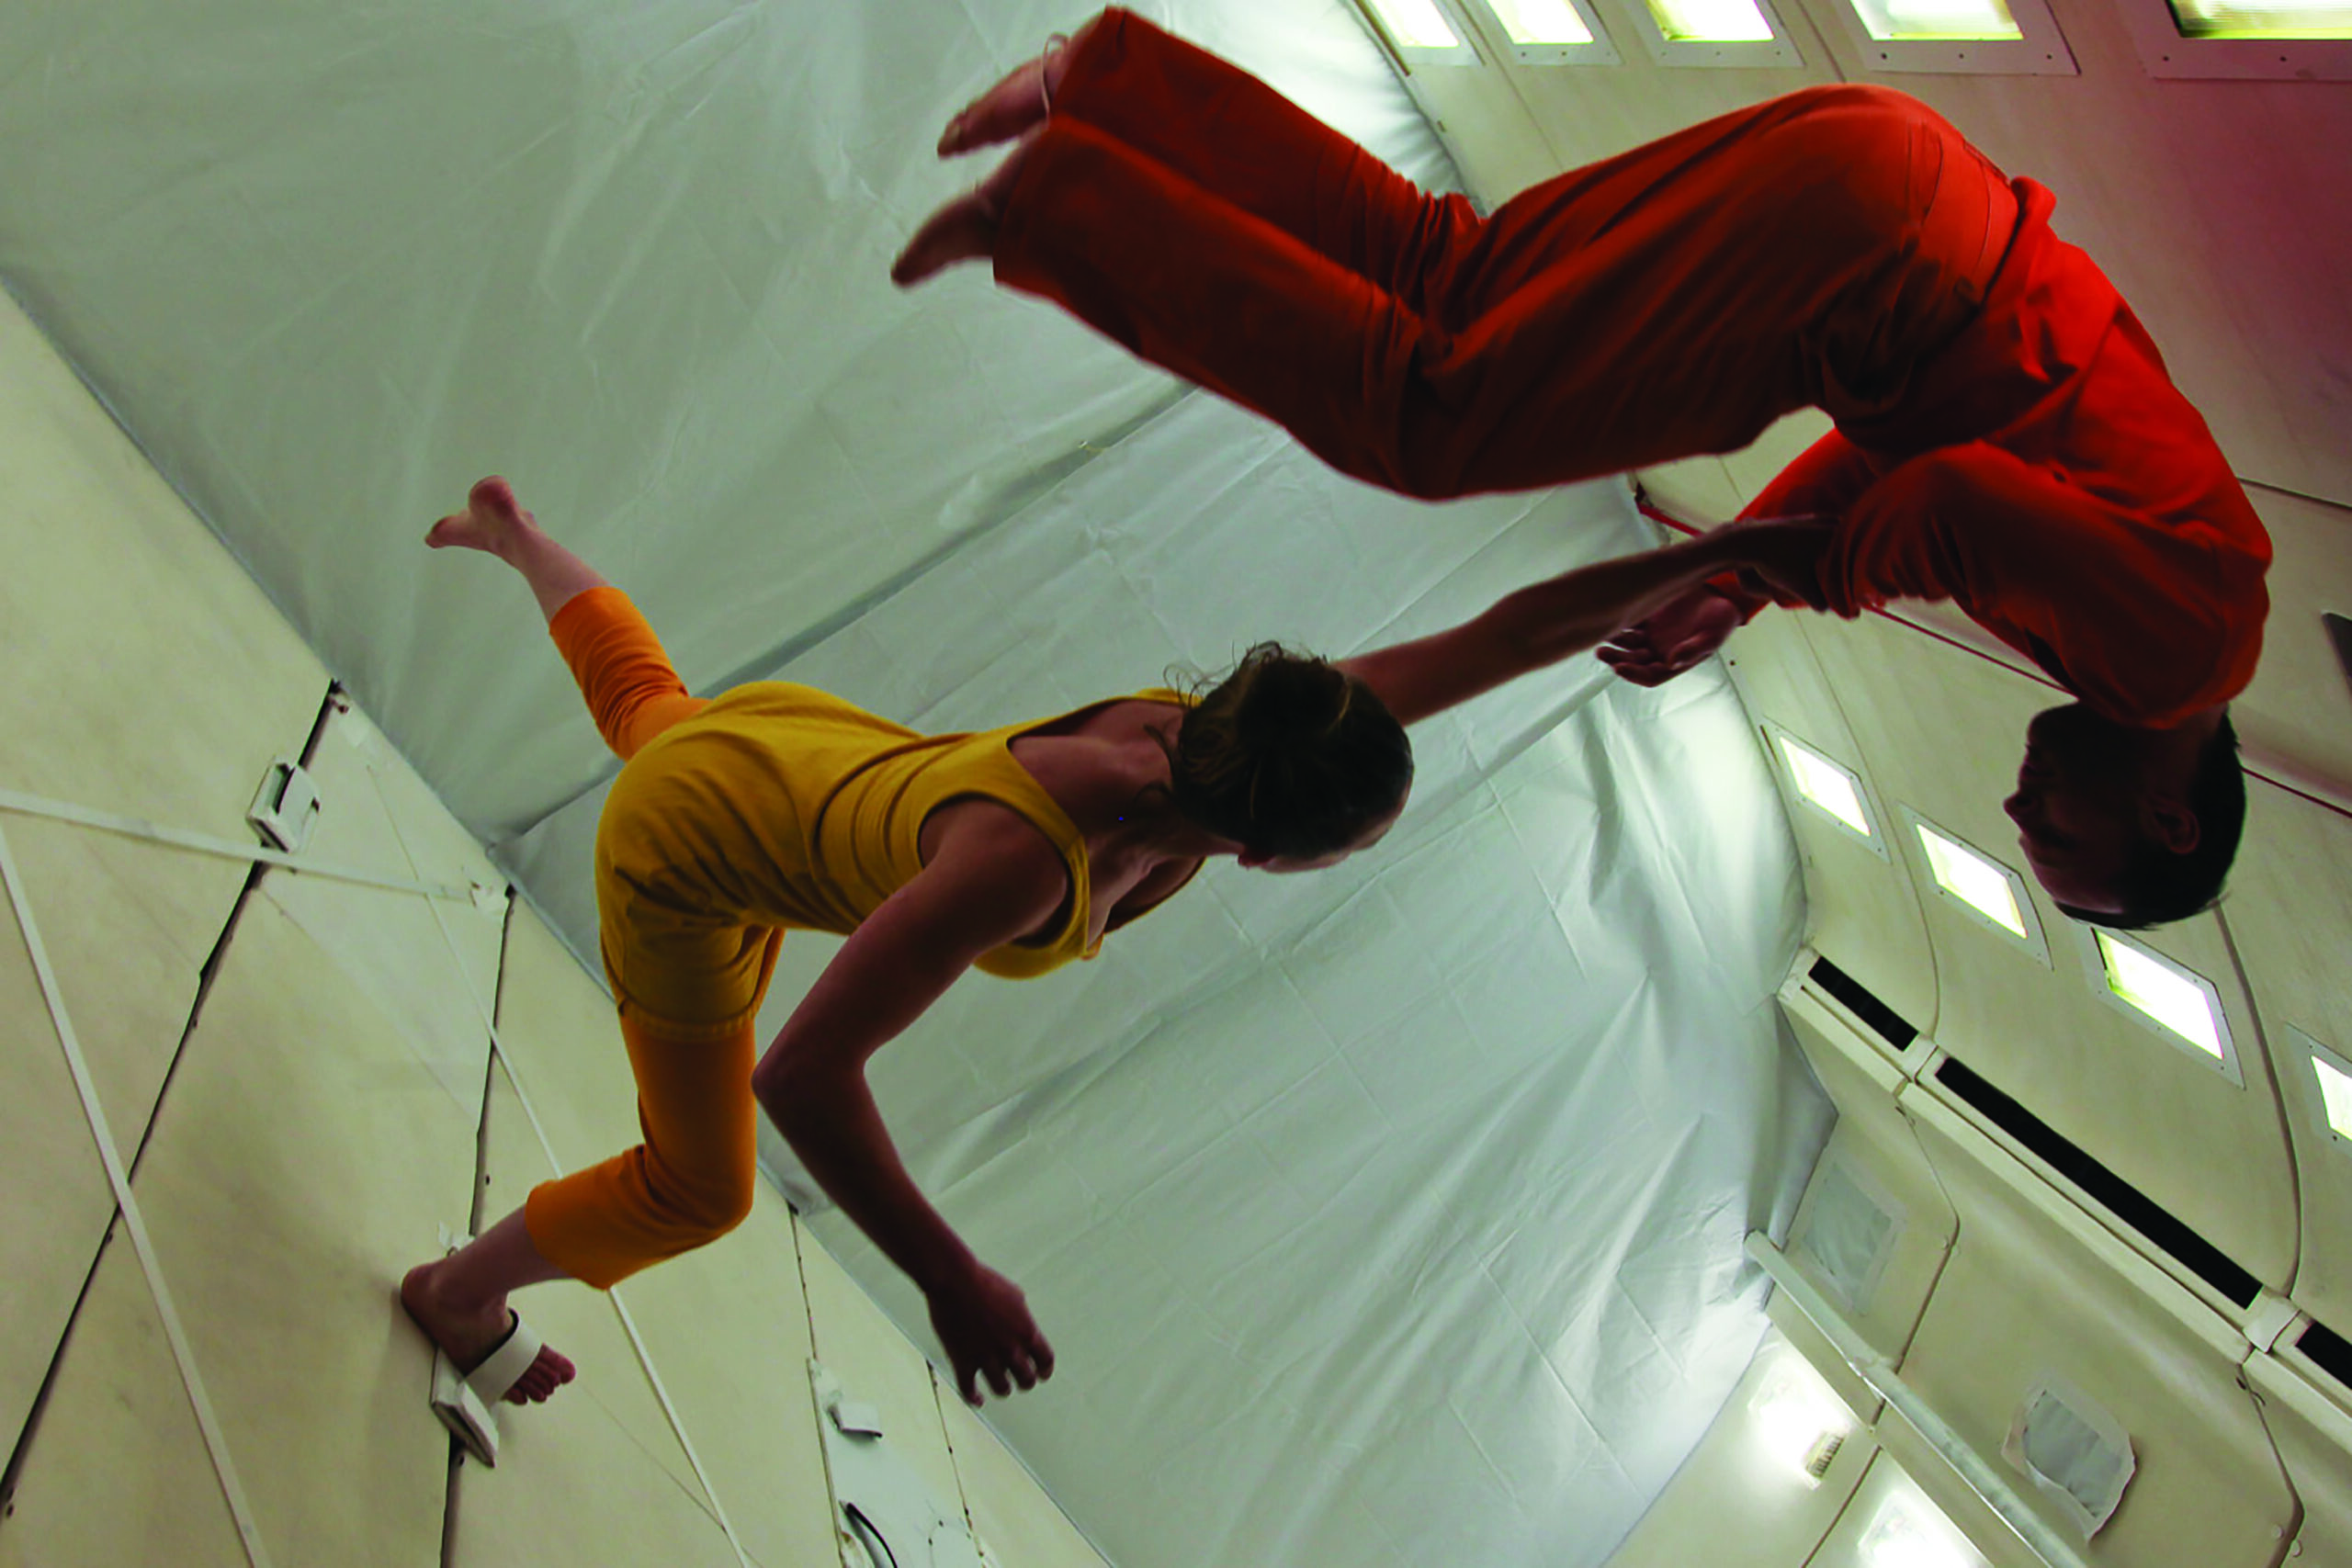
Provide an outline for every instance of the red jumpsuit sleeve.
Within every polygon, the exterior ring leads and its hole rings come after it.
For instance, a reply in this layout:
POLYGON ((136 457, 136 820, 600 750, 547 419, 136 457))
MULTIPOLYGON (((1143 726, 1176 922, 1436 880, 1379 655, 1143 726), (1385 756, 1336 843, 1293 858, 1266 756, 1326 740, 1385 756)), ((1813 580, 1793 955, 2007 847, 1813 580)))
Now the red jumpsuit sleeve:
MULTIPOLYGON (((1741 520, 1815 515, 1840 518, 1869 489, 1877 478, 1860 451, 1834 430, 1820 438, 1786 467, 1740 513, 1741 520)), ((1741 587, 1735 574, 1726 572, 1708 581, 1707 587, 1740 608, 1743 623, 1773 601, 1741 587)))
POLYGON ((2165 726, 2235 694, 2251 673, 2267 604, 2260 562, 2235 547, 2225 530, 2193 520, 2160 521, 2100 497, 2048 469, 1982 442, 1927 453, 1891 470, 1849 506, 1822 569, 1822 584, 1833 612, 1849 617, 1894 597, 1950 598, 1978 622, 2030 658, 2096 710, 2122 723, 2165 726))

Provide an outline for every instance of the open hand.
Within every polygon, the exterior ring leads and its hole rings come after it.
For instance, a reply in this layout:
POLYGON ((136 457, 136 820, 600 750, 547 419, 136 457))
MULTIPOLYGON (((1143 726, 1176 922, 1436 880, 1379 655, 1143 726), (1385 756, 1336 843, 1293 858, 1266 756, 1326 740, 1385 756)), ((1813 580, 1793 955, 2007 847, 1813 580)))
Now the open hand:
POLYGON ((1008 1397, 1014 1385, 1025 1390, 1052 1376, 1054 1353, 1027 1310, 1023 1292, 1009 1279, 975 1262, 968 1272, 932 1289, 927 1295, 933 1325, 949 1357, 959 1390, 967 1404, 981 1405, 979 1380, 984 1375, 996 1396, 1008 1397))
POLYGON ((1597 651, 1600 660, 1629 682, 1648 688, 1659 685, 1713 655, 1742 622, 1739 608, 1730 601, 1702 584, 1671 602, 1644 620, 1621 630, 1597 651))

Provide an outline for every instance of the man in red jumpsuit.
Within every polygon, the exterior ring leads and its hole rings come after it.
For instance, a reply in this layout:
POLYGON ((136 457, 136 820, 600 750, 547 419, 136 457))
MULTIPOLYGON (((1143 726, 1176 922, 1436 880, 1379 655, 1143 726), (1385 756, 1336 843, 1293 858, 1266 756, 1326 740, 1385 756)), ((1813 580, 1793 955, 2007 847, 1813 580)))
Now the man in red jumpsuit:
MULTIPOLYGON (((1789 411, 1819 406, 1838 426, 1767 487, 1747 515, 1825 514, 1838 523, 1811 582, 1780 584, 1777 597, 1851 616, 1893 596, 1950 598, 2081 699, 2036 717, 2009 809, 2037 877, 2070 915, 2142 927, 2194 913, 2216 896, 2242 829, 2245 795, 2225 703, 2249 681, 2259 651, 2269 540, 2199 415, 2172 385, 2147 333, 2096 265, 2049 231, 2053 197, 2030 179, 2010 180, 1924 104, 1876 86, 1815 87, 1722 117, 1531 188, 1482 220, 1461 196, 1431 197, 1242 71, 1115 8, 1010 76, 949 123, 942 155, 1017 140, 1005 163, 918 231, 892 273, 905 286, 960 260, 991 258, 999 282, 1057 302, 1134 352, 1276 421, 1341 472, 1421 498, 1543 487, 1747 445, 1789 411)), ((1710 654, 1763 598, 1724 583, 1628 629, 1604 655, 1628 680, 1656 684, 1710 654)))

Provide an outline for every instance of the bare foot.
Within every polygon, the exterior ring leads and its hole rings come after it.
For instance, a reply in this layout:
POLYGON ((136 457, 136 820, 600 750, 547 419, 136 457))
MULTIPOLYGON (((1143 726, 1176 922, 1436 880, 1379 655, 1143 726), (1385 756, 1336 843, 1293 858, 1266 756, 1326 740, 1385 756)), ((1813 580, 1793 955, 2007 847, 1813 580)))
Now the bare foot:
POLYGON ((943 159, 1014 139, 1046 118, 1075 46, 1083 40, 1095 24, 1091 22, 1073 39, 1054 38, 1041 55, 1016 67, 1001 81, 951 118, 939 139, 937 152, 943 159))
POLYGON ((535 517, 520 507, 509 482, 493 475, 478 481, 469 491, 468 511, 442 517, 428 532, 425 542, 434 549, 455 547, 477 549, 504 558, 519 535, 537 528, 535 517))
POLYGON ((1024 140, 977 187, 944 204, 917 230, 892 265, 891 277, 899 288, 910 288, 947 266, 964 261, 992 257, 999 220, 1030 142, 1024 140))
MULTIPOLYGON (((517 1321, 503 1297, 486 1305, 471 1306, 451 1302, 438 1287, 444 1262, 432 1262, 409 1270, 400 1288, 401 1302, 418 1326, 465 1373, 481 1364, 506 1337, 517 1321)), ((577 1375, 573 1362, 551 1348, 542 1348, 537 1358, 503 1396, 511 1404, 541 1403, 577 1375)))

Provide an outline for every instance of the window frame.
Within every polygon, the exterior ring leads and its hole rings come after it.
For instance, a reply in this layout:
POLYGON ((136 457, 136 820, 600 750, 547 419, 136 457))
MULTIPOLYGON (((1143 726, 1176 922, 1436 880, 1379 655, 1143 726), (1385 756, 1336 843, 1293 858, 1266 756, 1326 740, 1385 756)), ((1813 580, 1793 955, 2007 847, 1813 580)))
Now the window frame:
POLYGON ((2046 969, 2052 966, 2043 926, 2025 877, 2004 861, 1983 851, 1978 845, 1905 804, 1898 806, 1922 861, 1927 884, 1971 923, 1996 935, 2005 942, 2030 955, 2046 969), (1919 835, 1928 831, 1957 846, 2000 871, 2006 879, 2027 932, 2022 937, 1948 888, 1936 877, 1933 861, 1919 835))
POLYGON ((2245 1087, 2241 1061, 2225 1007, 2213 982, 2178 959, 2164 953, 2132 934, 2071 919, 2088 985, 2104 1003, 2202 1066, 2217 1073, 2241 1090, 2245 1087), (2109 972, 2101 940, 2133 949, 2192 981, 2204 995, 2222 1054, 2218 1058, 2117 993, 2109 982, 2109 972))
POLYGON ((2352 39, 2197 39, 2182 34, 2168 0, 2120 0, 2121 16, 2148 76, 2162 80, 2303 80, 2319 82, 2352 80, 2352 39))
POLYGON ((1773 31, 1772 39, 1762 40, 1671 39, 1666 37, 1661 24, 1646 0, 1625 0, 1625 6, 1654 63, 1667 67, 1803 69, 1806 63, 1789 27, 1771 0, 1751 0, 1773 31))
POLYGON ((1858 769, 1829 755, 1826 750, 1768 718, 1760 726, 1775 773, 1799 807, 1813 812, 1846 840, 1874 853, 1882 861, 1893 863, 1886 843, 1889 817, 1858 769), (1781 743, 1784 739, 1838 769, 1849 778, 1871 830, 1867 834, 1859 831, 1805 793, 1792 763, 1781 743))
MULTIPOLYGON (((1852 0, 1829 0, 1849 41, 1860 54, 1864 69, 1872 73, 1960 74, 2080 75, 2077 62, 2046 0, 2004 0, 2024 36, 2017 39, 1878 39, 1871 35, 1852 0)), ((2165 0, 2152 0, 2161 7, 2165 0)))

